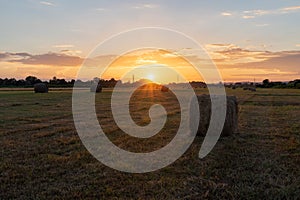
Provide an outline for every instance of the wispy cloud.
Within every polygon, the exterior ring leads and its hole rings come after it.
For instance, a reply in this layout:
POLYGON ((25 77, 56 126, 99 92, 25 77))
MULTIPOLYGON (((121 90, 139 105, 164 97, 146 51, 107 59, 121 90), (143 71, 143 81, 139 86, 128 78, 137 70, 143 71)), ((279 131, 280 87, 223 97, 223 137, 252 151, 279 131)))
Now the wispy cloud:
POLYGON ((271 14, 275 11, 269 10, 247 10, 249 11, 244 11, 243 13, 250 16, 260 16, 270 14, 271 14))
POLYGON ((300 44, 296 44, 297 47, 300 47, 300 44))
POLYGON ((104 8, 96 8, 96 11, 101 12, 108 11, 110 9, 104 8))
POLYGON ((293 13, 300 11, 300 6, 296 5, 298 6, 283 7, 283 8, 269 10, 259 9, 250 10, 240 11, 234 11, 227 12, 229 11, 223 12, 220 14, 223 16, 236 16, 240 17, 244 19, 251 19, 267 15, 277 15, 293 13))
POLYGON ((60 51, 60 53, 72 56, 76 56, 83 53, 81 52, 83 51, 78 50, 74 50, 64 49, 60 51))
POLYGON ((254 16, 248 15, 245 15, 241 18, 247 19, 251 19, 256 17, 254 16))
POLYGON ((57 44, 52 46, 54 48, 72 48, 75 46, 71 44, 57 44))
POLYGON ((151 9, 159 7, 157 4, 140 4, 142 5, 138 5, 131 7, 134 9, 151 9))
POLYGON ((290 7, 286 7, 281 9, 281 10, 286 11, 291 11, 300 10, 300 6, 294 6, 290 7))
POLYGON ((67 44, 61 44, 57 45, 53 45, 52 47, 57 48, 73 48, 74 46, 75 45, 67 44))
POLYGON ((300 11, 300 6, 292 6, 290 7, 286 7, 278 9, 270 10, 263 10, 257 9, 259 10, 253 10, 243 11, 243 17, 244 19, 248 19, 257 17, 267 15, 275 15, 286 14, 294 12, 300 11))
POLYGON ((269 24, 256 24, 257 27, 262 27, 269 26, 269 24))
POLYGON ((237 48, 239 47, 233 44, 228 44, 216 43, 214 44, 207 44, 206 43, 205 48, 209 50, 224 49, 224 48, 227 49, 237 48))
POLYGON ((136 60, 136 64, 140 65, 149 64, 153 64, 158 62, 156 60, 146 59, 140 58, 136 60))
POLYGON ((232 16, 233 14, 229 12, 222 12, 221 15, 224 16, 232 16))
POLYGON ((47 1, 40 1, 40 4, 48 6, 54 6, 56 5, 52 3, 47 1))

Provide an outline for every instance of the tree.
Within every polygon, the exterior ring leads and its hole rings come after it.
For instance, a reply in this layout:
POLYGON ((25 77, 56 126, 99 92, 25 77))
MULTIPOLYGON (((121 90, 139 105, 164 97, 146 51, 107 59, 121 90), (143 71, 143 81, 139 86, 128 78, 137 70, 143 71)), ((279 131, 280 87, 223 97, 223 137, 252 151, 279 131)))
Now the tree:
POLYGON ((264 81, 263 79, 263 85, 264 87, 268 87, 270 83, 269 79, 265 79, 264 81))
POLYGON ((25 78, 26 82, 30 85, 33 85, 37 83, 41 83, 41 80, 34 76, 28 76, 25 78))

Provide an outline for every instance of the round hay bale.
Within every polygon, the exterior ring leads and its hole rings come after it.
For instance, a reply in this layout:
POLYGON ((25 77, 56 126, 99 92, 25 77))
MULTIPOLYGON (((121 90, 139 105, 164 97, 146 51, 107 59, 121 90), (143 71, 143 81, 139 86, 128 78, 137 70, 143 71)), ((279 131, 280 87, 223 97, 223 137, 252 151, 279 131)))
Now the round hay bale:
POLYGON ((90 88, 90 92, 92 92, 101 93, 102 91, 102 86, 100 84, 96 83, 94 84, 92 84, 90 88))
POLYGON ((34 85, 34 92, 37 93, 48 93, 48 86, 44 83, 37 83, 35 84, 34 85))
POLYGON ((169 90, 169 88, 165 86, 162 86, 161 88, 161 92, 168 92, 169 90))
POLYGON ((249 91, 255 92, 256 90, 257 89, 253 87, 248 89, 251 90, 249 91))
MULTIPOLYGON (((225 122, 223 128, 221 135, 222 136, 228 136, 230 135, 238 132, 238 105, 237 100, 235 96, 227 96, 227 106, 225 122)), ((197 96, 198 106, 199 104, 200 115, 200 119, 198 123, 198 127, 197 134, 199 136, 205 136, 207 132, 209 126, 211 114, 211 102, 210 95, 199 95, 201 96, 197 96)), ((190 120, 190 124, 191 126, 195 124, 195 118, 191 118, 190 120)), ((193 108, 191 108, 191 113, 193 113, 193 108)))

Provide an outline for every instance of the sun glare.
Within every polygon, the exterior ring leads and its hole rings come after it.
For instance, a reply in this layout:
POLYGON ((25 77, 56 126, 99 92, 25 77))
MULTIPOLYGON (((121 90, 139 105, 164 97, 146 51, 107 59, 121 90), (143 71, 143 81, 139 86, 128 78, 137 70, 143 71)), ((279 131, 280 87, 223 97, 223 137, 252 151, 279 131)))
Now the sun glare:
POLYGON ((156 77, 152 74, 148 74, 147 76, 147 80, 148 79, 154 82, 155 78, 156 77))
MULTIPOLYGON (((102 75, 105 78, 109 78, 113 77, 116 79, 120 79, 124 82, 135 82, 141 79, 146 79, 159 84, 165 84, 179 82, 178 74, 182 77, 184 77, 179 80, 202 80, 201 76, 189 62, 181 56, 176 54, 173 52, 165 50, 149 49, 144 49, 140 50, 136 50, 122 55, 113 61, 102 75)), ((94 74, 90 75, 94 77, 94 74)))

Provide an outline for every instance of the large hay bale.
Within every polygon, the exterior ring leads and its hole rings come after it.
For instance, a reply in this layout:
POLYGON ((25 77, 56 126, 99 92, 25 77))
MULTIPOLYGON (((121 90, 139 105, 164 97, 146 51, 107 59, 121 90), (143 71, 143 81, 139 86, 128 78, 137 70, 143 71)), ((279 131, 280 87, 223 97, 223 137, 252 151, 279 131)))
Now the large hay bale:
POLYGON ((161 88, 161 92, 168 92, 169 90, 169 88, 165 86, 162 86, 161 88))
MULTIPOLYGON (((226 116, 224 126, 222 131, 221 136, 227 136, 238 132, 238 107, 237 100, 235 96, 227 96, 227 105, 226 116)), ((200 118, 197 133, 198 136, 205 136, 207 132, 209 126, 211 114, 211 102, 210 95, 201 95, 197 97, 200 113, 200 118)), ((191 118, 190 121, 191 124, 198 123, 196 122, 192 121, 196 119, 191 118)), ((193 112, 192 109, 191 112, 193 112)))
POLYGON ((35 84, 34 85, 34 92, 37 93, 48 93, 48 86, 44 83, 37 83, 35 84))
POLYGON ((92 92, 101 93, 102 92, 102 88, 101 84, 97 83, 95 83, 91 85, 90 90, 92 92))

